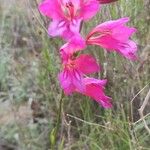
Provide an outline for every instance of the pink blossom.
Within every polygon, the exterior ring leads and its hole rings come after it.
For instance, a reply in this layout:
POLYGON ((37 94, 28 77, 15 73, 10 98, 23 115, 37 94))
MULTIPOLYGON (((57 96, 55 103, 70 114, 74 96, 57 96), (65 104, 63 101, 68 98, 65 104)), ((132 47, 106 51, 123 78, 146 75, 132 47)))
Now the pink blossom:
POLYGON ((85 85, 83 81, 83 78, 84 74, 88 74, 96 72, 98 72, 100 69, 99 65, 97 64, 95 59, 89 55, 87 55, 83 54, 76 58, 73 56, 69 58, 68 59, 68 60, 63 61, 63 70, 59 75, 58 77, 61 85, 61 88, 64 90, 65 94, 69 94, 73 92, 77 89, 82 92, 86 91, 85 90, 85 85))
POLYGON ((97 45, 102 47, 106 49, 111 52, 114 51, 118 52, 119 53, 123 56, 129 59, 133 60, 137 59, 136 53, 137 49, 137 44, 129 39, 130 37, 136 30, 135 28, 128 27, 124 24, 127 23, 129 20, 129 18, 122 18, 117 20, 112 21, 108 21, 97 26, 88 34, 87 39, 87 44, 93 45, 97 45))
POLYGON ((49 30, 48 28, 49 35, 53 36, 53 37, 57 36, 61 36, 65 38, 66 39, 68 39, 74 35, 74 33, 78 33, 80 29, 80 25, 82 21, 85 21, 91 18, 96 14, 99 9, 99 2, 96 0, 45 0, 39 5, 39 9, 42 14, 52 19, 52 23, 49 26, 49 30))
POLYGON ((104 90, 104 86, 106 85, 107 81, 108 80, 100 80, 92 78, 84 78, 83 82, 85 85, 85 91, 83 92, 78 90, 78 92, 79 92, 94 99, 94 100, 100 104, 105 108, 111 108, 112 106, 111 102, 110 104, 111 98, 105 95, 104 90))

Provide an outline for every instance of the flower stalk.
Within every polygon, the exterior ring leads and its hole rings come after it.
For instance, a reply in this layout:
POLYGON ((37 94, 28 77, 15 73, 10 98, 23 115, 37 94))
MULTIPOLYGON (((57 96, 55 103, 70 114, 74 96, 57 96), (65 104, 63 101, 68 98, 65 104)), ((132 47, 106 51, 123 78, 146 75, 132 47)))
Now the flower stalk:
POLYGON ((63 107, 63 104, 64 94, 62 90, 59 102, 59 106, 58 110, 57 119, 56 125, 52 130, 50 133, 50 139, 51 149, 54 150, 55 148, 56 143, 56 139, 57 139, 60 126, 61 122, 62 111, 63 107))

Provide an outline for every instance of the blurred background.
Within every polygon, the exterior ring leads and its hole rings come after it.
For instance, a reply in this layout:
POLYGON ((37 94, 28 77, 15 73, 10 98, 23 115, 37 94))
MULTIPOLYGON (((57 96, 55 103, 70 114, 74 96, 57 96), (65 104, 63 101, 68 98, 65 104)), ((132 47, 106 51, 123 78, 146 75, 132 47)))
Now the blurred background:
MULTIPOLYGON (((106 93, 113 98, 113 108, 109 110, 104 109, 89 98, 78 94, 74 94, 68 97, 65 97, 63 107, 62 122, 57 140, 56 150, 146 150, 150 150, 150 135, 149 131, 150 123, 150 102, 143 103, 146 98, 148 99, 148 92, 150 88, 150 0, 120 0, 109 5, 103 5, 100 12, 90 21, 84 24, 82 32, 84 36, 92 28, 98 24, 111 19, 117 19, 121 17, 129 16, 132 19, 128 25, 136 27, 139 31, 132 37, 138 45, 138 53, 140 60, 136 62, 132 62, 121 57, 115 53, 110 54, 96 46, 92 46, 88 47, 87 51, 96 57, 100 62, 103 67, 103 72, 93 75, 99 78, 107 78, 109 82, 106 88, 106 93), (139 113, 139 109, 144 106, 143 117, 139 113)), ((61 94, 61 90, 58 82, 57 75, 61 68, 58 50, 64 42, 58 38, 51 38, 47 36, 46 29, 49 22, 46 18, 41 16, 37 10, 37 6, 40 1, 36 0, 0 0, 0 150, 50 150, 50 132, 56 124, 57 111, 61 94)))

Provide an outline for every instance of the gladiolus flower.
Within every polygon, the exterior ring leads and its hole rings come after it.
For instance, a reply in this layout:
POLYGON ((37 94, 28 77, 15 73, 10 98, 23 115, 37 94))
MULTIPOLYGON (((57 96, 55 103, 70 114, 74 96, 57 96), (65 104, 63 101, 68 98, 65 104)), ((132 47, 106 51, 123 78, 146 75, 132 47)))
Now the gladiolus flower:
POLYGON ((97 64, 95 59, 89 55, 87 55, 83 54, 76 58, 73 56, 66 61, 66 59, 63 63, 63 70, 59 75, 58 77, 62 88, 64 90, 65 94, 70 94, 76 90, 83 92, 85 91, 85 85, 83 81, 83 78, 84 74, 88 74, 98 72, 100 70, 100 66, 97 64))
POLYGON ((97 0, 102 4, 104 4, 114 2, 119 0, 97 0))
POLYGON ((125 22, 126 24, 129 20, 129 18, 122 18, 120 19, 103 23, 97 26, 88 34, 87 39, 87 44, 93 45, 97 45, 102 47, 111 52, 111 51, 115 51, 119 53, 123 56, 129 59, 133 60, 137 59, 136 53, 137 49, 135 42, 134 42, 129 39, 130 37, 136 30, 137 29, 125 26, 125 22))
POLYGON ((57 36, 61 36, 65 38, 65 39, 69 39, 71 37, 76 33, 79 33, 81 21, 85 21, 91 18, 96 14, 99 9, 99 2, 96 0, 85 0, 87 1, 79 0, 45 0, 39 5, 39 9, 42 14, 52 19, 52 22, 49 27, 48 31, 49 35, 53 36, 53 37, 57 36))
POLYGON ((85 85, 85 90, 84 92, 78 91, 79 92, 94 99, 94 100, 100 104, 105 108, 111 108, 112 106, 111 102, 110 104, 111 98, 105 95, 104 90, 104 86, 106 85, 107 81, 108 80, 100 80, 92 78, 84 78, 83 82, 85 85))

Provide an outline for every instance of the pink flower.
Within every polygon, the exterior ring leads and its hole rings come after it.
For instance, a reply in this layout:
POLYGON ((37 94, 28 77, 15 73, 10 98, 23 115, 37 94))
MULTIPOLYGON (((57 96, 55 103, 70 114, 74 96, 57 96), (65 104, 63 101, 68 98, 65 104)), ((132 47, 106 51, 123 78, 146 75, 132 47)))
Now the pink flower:
POLYGON ((82 21, 85 21, 91 18, 96 14, 99 9, 99 2, 96 0, 45 0, 39 5, 39 9, 42 14, 52 19, 52 23, 50 25, 48 30, 49 34, 50 35, 55 37, 56 36, 61 36, 65 38, 66 39, 68 39, 74 35, 74 33, 78 33, 80 29, 80 25, 82 21))
POLYGON ((97 26, 88 34, 87 39, 87 44, 93 45, 97 45, 102 47, 110 51, 115 51, 119 53, 123 56, 129 59, 133 60, 137 59, 136 53, 137 49, 135 42, 134 42, 129 39, 130 37, 136 30, 135 28, 131 28, 124 25, 129 21, 129 18, 122 18, 120 19, 106 22, 101 24, 97 26))
POLYGON ((77 89, 82 92, 86 91, 85 90, 85 85, 83 81, 83 78, 84 74, 88 74, 96 72, 98 72, 100 69, 99 65, 97 64, 95 59, 89 55, 88 55, 83 54, 76 58, 73 56, 69 58, 63 62, 64 67, 62 72, 60 73, 58 77, 61 85, 61 88, 64 90, 65 94, 70 94, 76 90, 77 89))
POLYGON ((80 91, 77 92, 79 92, 94 99, 94 100, 100 104, 105 108, 111 108, 112 106, 111 102, 110 104, 111 98, 105 95, 104 90, 104 88, 105 84, 106 86, 107 80, 100 80, 92 78, 84 78, 83 82, 85 85, 85 90, 84 92, 80 91))
POLYGON ((114 2, 119 0, 97 0, 102 4, 104 4, 114 2))

